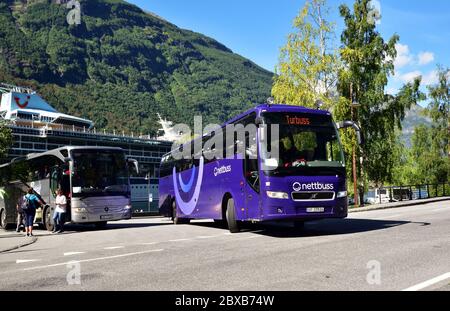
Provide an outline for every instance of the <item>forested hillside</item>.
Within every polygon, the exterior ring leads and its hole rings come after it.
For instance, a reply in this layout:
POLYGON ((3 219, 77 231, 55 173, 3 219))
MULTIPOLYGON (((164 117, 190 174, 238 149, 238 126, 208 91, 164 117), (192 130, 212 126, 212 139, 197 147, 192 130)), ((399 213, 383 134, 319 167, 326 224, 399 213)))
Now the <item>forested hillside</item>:
POLYGON ((80 25, 68 25, 66 18, 69 11, 66 6, 49 0, 21 1, 8 0, 0 2, 0 82, 13 83, 32 87, 60 111, 91 119, 96 122, 98 128, 114 129, 147 133, 153 133, 158 126, 156 112, 176 122, 190 122, 195 114, 202 114, 207 122, 220 122, 258 102, 264 102, 270 94, 273 74, 259 67, 250 61, 236 54, 220 43, 203 35, 182 29, 135 6, 120 0, 80 0, 82 11, 80 25))

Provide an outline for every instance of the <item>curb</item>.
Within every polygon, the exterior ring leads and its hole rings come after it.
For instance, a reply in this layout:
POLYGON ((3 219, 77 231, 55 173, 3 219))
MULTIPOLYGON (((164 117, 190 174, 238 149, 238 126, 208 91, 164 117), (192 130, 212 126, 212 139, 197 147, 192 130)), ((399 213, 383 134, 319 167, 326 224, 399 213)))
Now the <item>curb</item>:
POLYGON ((433 203, 450 200, 450 197, 441 197, 443 198, 427 199, 424 201, 422 200, 408 201, 401 203, 383 205, 379 206, 372 206, 368 207, 356 208, 349 209, 348 213, 354 213, 370 211, 378 210, 391 209, 412 206, 433 203))
POLYGON ((0 254, 8 252, 22 248, 33 244, 37 242, 38 238, 38 237, 34 236, 32 239, 25 243, 21 244, 18 245, 7 249, 0 250, 0 254))

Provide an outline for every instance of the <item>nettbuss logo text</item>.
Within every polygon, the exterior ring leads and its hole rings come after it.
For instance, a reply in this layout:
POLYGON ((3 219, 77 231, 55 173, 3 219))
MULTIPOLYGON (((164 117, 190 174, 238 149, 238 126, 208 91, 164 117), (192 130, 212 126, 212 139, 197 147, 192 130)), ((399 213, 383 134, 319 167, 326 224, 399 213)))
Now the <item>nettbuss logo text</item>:
POLYGON ((334 185, 332 184, 325 184, 317 182, 309 183, 303 183, 297 182, 293 184, 293 190, 296 191, 303 191, 308 190, 306 191, 315 190, 334 190, 334 185))
POLYGON ((214 176, 217 177, 218 175, 227 174, 225 173, 230 173, 232 170, 231 165, 227 166, 217 167, 214 168, 214 176))

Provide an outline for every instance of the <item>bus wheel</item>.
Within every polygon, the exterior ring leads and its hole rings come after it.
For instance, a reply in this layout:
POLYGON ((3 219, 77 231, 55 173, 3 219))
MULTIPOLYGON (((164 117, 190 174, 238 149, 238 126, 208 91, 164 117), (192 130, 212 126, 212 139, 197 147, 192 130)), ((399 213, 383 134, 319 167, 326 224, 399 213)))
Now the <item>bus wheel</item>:
POLYGON ((8 225, 6 216, 6 212, 5 209, 1 209, 0 212, 0 228, 5 230, 8 229, 8 225))
POLYGON ((48 231, 53 231, 54 227, 54 224, 52 224, 51 209, 50 207, 46 207, 44 211, 43 224, 44 228, 48 231))
POLYGON ((230 198, 227 203, 226 216, 226 220, 228 225, 228 229, 229 229, 231 233, 236 233, 240 232, 240 228, 239 223, 236 219, 236 215, 234 199, 230 198))
POLYGON ((178 217, 177 212, 177 208, 176 203, 177 202, 173 201, 172 206, 172 220, 175 225, 182 224, 188 224, 190 223, 190 219, 185 219, 178 217))
POLYGON ((294 221, 294 229, 297 230, 303 230, 305 226, 305 222, 303 221, 294 221))

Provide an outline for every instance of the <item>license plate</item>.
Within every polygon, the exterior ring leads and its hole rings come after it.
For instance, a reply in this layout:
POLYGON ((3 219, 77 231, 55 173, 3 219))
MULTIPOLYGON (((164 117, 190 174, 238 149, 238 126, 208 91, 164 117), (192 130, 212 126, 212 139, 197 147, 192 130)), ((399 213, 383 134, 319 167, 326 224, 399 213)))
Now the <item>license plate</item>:
POLYGON ((307 213, 321 213, 325 212, 325 208, 321 207, 315 207, 313 208, 307 208, 307 213))
POLYGON ((111 219, 114 217, 111 215, 102 215, 101 214, 100 219, 104 219, 109 220, 107 219, 111 219))

